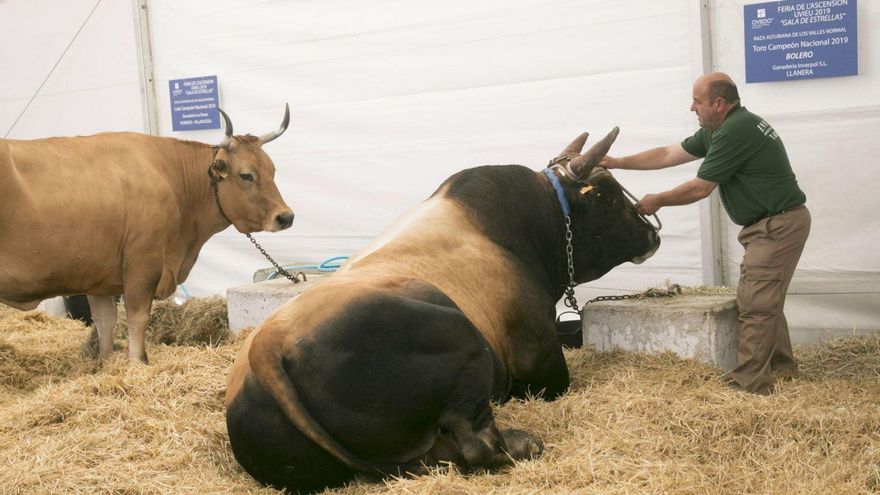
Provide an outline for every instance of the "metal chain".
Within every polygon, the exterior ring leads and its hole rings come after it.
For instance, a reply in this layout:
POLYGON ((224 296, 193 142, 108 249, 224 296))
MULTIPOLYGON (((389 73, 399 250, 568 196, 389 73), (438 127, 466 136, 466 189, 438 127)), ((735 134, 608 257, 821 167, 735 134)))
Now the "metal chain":
MULTIPOLYGON (((280 266, 262 247, 248 232, 246 236, 250 241, 261 253, 276 269, 278 273, 282 274, 294 284, 307 281, 305 273, 301 271, 293 275, 280 266), (300 281, 300 276, 302 277, 300 281)), ((214 194, 216 204, 222 216, 228 223, 232 224, 232 222, 225 213, 220 203, 218 187, 218 183, 222 178, 217 178, 210 172, 213 165, 213 160, 211 168, 209 166, 208 174, 211 179, 211 183, 214 194)), ((213 148, 214 158, 215 160, 220 147, 215 145, 213 148)))
POLYGON ((672 284, 666 290, 662 289, 650 288, 644 292, 635 294, 618 295, 610 296, 598 296, 585 303, 585 306, 594 302, 603 301, 612 301, 634 299, 666 297, 674 297, 674 296, 682 293, 681 287, 677 284, 672 284))
POLYGON ((573 247, 572 243, 573 235, 571 229, 571 219, 569 215, 565 215, 565 227, 566 231, 565 235, 566 241, 567 267, 569 278, 569 282, 566 287, 565 292, 564 305, 573 309, 575 312, 580 313, 574 291, 574 287, 577 285, 574 279, 573 252, 573 247))
POLYGON ((276 268, 277 272, 283 275, 288 279, 295 284, 301 282, 307 281, 306 275, 303 271, 298 272, 294 275, 290 273, 279 265, 262 247, 249 233, 245 234, 248 238, 270 263, 276 268), (300 281, 300 276, 302 277, 300 281))

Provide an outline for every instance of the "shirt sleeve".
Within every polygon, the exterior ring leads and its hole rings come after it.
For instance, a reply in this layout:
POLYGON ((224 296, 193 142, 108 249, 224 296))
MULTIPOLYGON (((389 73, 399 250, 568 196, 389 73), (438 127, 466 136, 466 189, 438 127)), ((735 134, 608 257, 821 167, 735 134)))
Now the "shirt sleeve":
POLYGON ((727 183, 737 171, 756 150, 752 147, 748 146, 725 133, 715 132, 707 154, 698 170, 697 177, 701 179, 719 184, 727 183))
POLYGON ((705 157, 708 151, 708 146, 706 134, 706 130, 704 128, 700 128, 694 135, 687 138, 681 143, 682 148, 688 153, 697 157, 705 157))

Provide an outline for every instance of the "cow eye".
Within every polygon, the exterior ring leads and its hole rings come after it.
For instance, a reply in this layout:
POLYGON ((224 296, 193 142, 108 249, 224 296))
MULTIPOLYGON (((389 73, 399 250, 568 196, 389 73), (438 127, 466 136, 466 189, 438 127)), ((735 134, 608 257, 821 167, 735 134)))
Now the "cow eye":
POLYGON ((241 179, 247 182, 251 182, 253 181, 253 177, 251 174, 247 173, 241 173, 239 175, 241 179))

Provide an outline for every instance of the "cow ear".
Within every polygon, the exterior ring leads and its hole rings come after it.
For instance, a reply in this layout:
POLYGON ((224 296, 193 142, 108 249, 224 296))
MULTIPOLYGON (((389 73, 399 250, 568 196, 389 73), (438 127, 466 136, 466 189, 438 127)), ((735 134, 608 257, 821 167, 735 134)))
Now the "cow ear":
POLYGON ((583 155, 572 159, 569 165, 573 173, 579 177, 587 177, 594 166, 596 166, 607 153, 619 134, 619 127, 614 127, 608 135, 594 145, 583 155))
POLYGON ((208 173, 210 177, 213 181, 218 182, 222 180, 227 177, 228 173, 228 164, 223 160, 215 160, 209 168, 208 173))

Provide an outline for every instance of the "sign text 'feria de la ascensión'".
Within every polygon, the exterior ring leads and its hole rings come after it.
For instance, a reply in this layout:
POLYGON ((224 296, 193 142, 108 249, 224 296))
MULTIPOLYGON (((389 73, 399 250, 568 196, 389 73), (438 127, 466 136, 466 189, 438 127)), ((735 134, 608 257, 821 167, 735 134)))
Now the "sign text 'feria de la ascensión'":
POLYGON ((784 0, 744 6, 746 83, 858 75, 857 0, 784 0))

